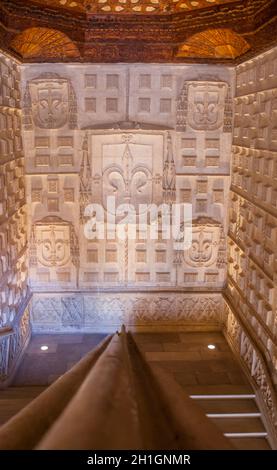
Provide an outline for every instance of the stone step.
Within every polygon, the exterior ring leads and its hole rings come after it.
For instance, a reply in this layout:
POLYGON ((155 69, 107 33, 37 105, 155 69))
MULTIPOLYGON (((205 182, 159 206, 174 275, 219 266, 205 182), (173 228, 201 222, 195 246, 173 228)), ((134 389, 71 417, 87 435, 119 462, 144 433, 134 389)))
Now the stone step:
POLYGON ((265 433, 265 429, 263 424, 260 418, 254 417, 220 417, 222 418, 216 417, 218 418, 211 418, 212 421, 225 433, 231 434, 236 433, 265 433))
MULTIPOLYGON (((236 449, 245 450, 252 449, 271 450, 270 446, 267 440, 267 434, 261 419, 261 414, 255 400, 255 394, 253 393, 222 393, 190 394, 191 398, 205 411, 207 416, 220 428, 236 449)), ((224 391, 230 392, 230 387, 224 391)), ((211 386, 207 390, 212 391, 211 386)), ((247 390, 240 390, 240 392, 247 390)))
POLYGON ((266 438, 259 438, 255 437, 249 438, 250 437, 245 437, 243 438, 229 438, 234 447, 239 450, 271 450, 271 448, 266 438))
POLYGON ((250 385, 245 384, 241 385, 226 384, 222 385, 184 385, 183 388, 189 395, 205 395, 203 396, 214 395, 216 396, 223 395, 231 396, 236 395, 250 395, 254 398, 255 396, 252 389, 250 385))
POLYGON ((259 413, 257 405, 253 398, 228 398, 230 399, 223 398, 223 399, 220 398, 216 399, 197 399, 197 403, 205 412, 210 414, 213 413, 259 413))

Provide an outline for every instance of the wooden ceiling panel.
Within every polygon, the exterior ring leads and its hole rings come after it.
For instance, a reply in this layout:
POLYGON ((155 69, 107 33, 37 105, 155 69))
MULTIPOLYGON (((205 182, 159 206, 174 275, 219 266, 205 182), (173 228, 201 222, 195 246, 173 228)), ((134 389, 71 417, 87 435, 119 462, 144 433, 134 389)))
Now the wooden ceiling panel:
POLYGON ((76 10, 86 12, 106 14, 148 14, 167 14, 179 12, 186 12, 205 8, 209 8, 218 5, 222 5, 230 3, 241 3, 243 0, 30 0, 36 3, 46 6, 68 9, 72 11, 76 10))
POLYGON ((199 33, 198 33, 190 37, 183 45, 179 47, 178 53, 178 57, 190 57, 224 59, 234 59, 242 55, 248 51, 250 47, 246 40, 240 36, 240 35, 229 29, 209 29, 199 33))
POLYGON ((37 27, 30 28, 18 34, 11 42, 11 48, 17 52, 23 59, 36 59, 41 57, 45 57, 45 60, 56 59, 60 60, 67 59, 72 59, 79 58, 80 54, 76 45, 63 33, 53 29, 37 27))
POLYGON ((277 32, 277 0, 24 0, 0 0, 0 47, 13 53, 26 62, 38 61, 119 62, 199 62, 235 64, 248 59, 276 44, 277 32))

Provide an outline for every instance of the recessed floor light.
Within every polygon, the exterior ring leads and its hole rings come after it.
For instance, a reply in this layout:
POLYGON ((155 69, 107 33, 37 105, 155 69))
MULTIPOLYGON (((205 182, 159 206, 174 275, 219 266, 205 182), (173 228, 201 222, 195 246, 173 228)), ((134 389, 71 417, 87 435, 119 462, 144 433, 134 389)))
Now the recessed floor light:
POLYGON ((47 345, 43 345, 43 347, 42 345, 40 349, 43 351, 47 351, 49 349, 47 345))
POLYGON ((213 350, 217 349, 216 348, 216 346, 212 344, 209 344, 208 347, 208 349, 213 350))

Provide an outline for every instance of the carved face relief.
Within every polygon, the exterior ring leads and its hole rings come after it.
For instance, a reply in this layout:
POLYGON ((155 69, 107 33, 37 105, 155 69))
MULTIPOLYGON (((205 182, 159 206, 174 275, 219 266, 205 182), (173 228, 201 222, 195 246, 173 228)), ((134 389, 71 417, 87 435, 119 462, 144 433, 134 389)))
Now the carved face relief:
POLYGON ((222 124, 223 126, 225 101, 227 90, 227 84, 223 83, 203 82, 189 82, 188 87, 188 123, 191 128, 201 130, 211 130, 218 129, 222 124))
POLYGON ((184 257, 185 261, 188 265, 196 267, 205 266, 210 266, 215 263, 216 263, 220 238, 220 227, 215 226, 215 227, 197 226, 192 228, 192 243, 190 248, 184 252, 184 257))
POLYGON ((33 120, 35 125, 40 128, 49 129, 57 129, 62 127, 67 123, 69 114, 69 85, 67 79, 36 79, 31 81, 29 85, 32 107, 33 120))
POLYGON ((44 266, 62 266, 66 264, 70 259, 70 231, 69 226, 65 226, 53 225, 45 226, 41 225, 36 227, 36 233, 37 255, 38 261, 44 266))

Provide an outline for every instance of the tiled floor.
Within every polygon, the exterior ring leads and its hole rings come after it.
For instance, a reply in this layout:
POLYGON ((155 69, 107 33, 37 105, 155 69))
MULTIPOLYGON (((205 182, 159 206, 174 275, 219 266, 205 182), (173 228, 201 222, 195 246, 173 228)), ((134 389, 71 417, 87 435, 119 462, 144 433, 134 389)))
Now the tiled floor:
POLYGON ((136 334, 135 337, 139 347, 144 351, 148 361, 158 364, 169 371, 182 386, 190 388, 200 386, 217 386, 224 387, 225 385, 237 387, 238 385, 247 386, 248 384, 243 373, 240 368, 223 335, 219 332, 212 333, 206 332, 204 333, 188 333, 148 334, 136 334), (214 350, 207 349, 210 344, 215 346, 214 350))
POLYGON ((99 344, 106 335, 104 334, 68 334, 60 335, 53 334, 49 335, 34 335, 31 340, 13 382, 13 386, 38 385, 49 385, 81 359, 84 355, 90 351, 98 344, 99 344), (40 351, 42 345, 48 345, 48 351, 40 351))
MULTIPOLYGON (((140 333, 134 335, 139 346, 144 353, 148 361, 159 364, 170 372, 182 386, 202 386, 247 385, 247 382, 226 342, 222 334, 218 332, 212 333, 140 333), (209 344, 215 345, 215 350, 208 349, 209 344)), ((48 385, 70 368, 99 343, 106 336, 102 334, 85 334, 57 335, 37 335, 33 336, 15 378, 13 385, 48 385), (48 346, 48 351, 41 351, 40 347, 44 345, 48 346)))

